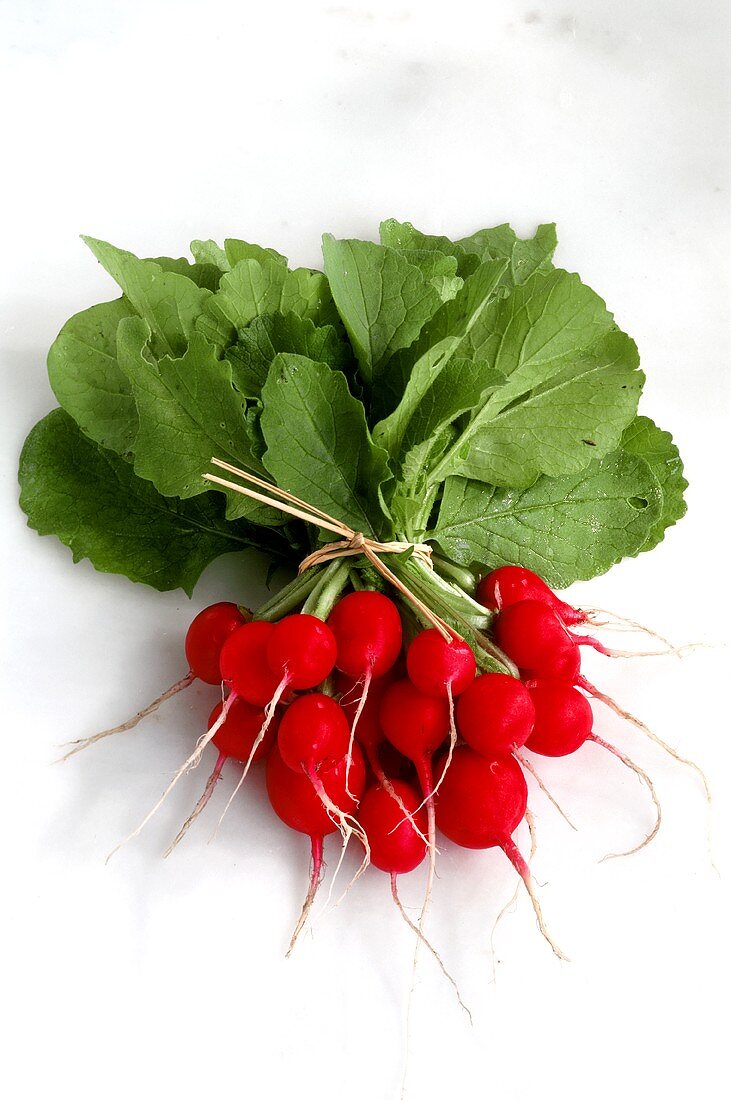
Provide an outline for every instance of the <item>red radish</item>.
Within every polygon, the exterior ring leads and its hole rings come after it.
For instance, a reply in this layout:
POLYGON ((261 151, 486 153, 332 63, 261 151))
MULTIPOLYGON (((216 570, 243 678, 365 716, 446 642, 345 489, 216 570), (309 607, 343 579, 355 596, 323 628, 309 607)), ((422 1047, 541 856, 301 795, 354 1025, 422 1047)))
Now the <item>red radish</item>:
MULTIPOLYGON (((341 693, 340 703, 351 725, 351 734, 360 744, 373 774, 379 784, 399 804, 399 797, 394 788, 392 780, 387 773, 388 767, 384 768, 382 757, 383 750, 390 750, 395 758, 393 770, 398 777, 399 763, 405 764, 406 760, 385 738, 379 719, 379 711, 383 695, 395 678, 395 666, 374 682, 363 706, 358 695, 359 685, 346 677, 340 672, 336 678, 336 687, 341 693), (353 729, 359 709, 360 713, 357 728, 353 729)), ((411 818, 410 812, 405 805, 401 805, 403 817, 411 818)))
MULTIPOLYGON (((264 711, 237 698, 232 705, 224 722, 213 736, 212 742, 219 752, 216 763, 207 781, 203 792, 191 815, 187 818, 171 845, 164 854, 168 856, 182 839, 189 828, 205 808, 213 793, 227 759, 233 759, 246 765, 245 775, 249 765, 265 758, 275 742, 278 722, 270 724, 266 736, 259 742, 259 734, 264 721, 264 711)), ((213 709, 208 720, 208 730, 216 725, 223 709, 223 703, 218 703, 213 709)))
POLYGON ((604 859, 633 854, 647 845, 658 832, 661 822, 661 807, 651 779, 636 763, 614 746, 593 732, 593 715, 590 703, 574 686, 551 680, 533 682, 529 689, 535 708, 535 722, 533 731, 525 747, 543 756, 559 757, 574 754, 586 741, 592 741, 608 751, 634 772, 647 787, 652 798, 656 813, 654 826, 641 843, 626 852, 612 853, 604 859))
POLYGON ((477 677, 458 700, 456 714, 457 726, 464 740, 477 752, 492 759, 498 756, 508 755, 525 744, 531 733, 535 714, 533 702, 526 686, 513 677, 499 673, 489 673, 477 677))
POLYGON ((217 685, 221 682, 220 665, 220 657, 223 646, 231 634, 247 622, 250 616, 244 616, 236 604, 229 602, 221 602, 210 606, 199 613, 189 627, 185 641, 185 651, 189 666, 197 678, 212 685, 217 685))
POLYGON ((410 681, 424 694, 441 698, 456 697, 466 690, 475 678, 476 663, 473 651, 468 644, 455 633, 450 643, 435 627, 420 632, 411 643, 407 652, 407 670, 410 681))
POLYGON ((476 662, 473 651, 466 642, 453 632, 450 642, 436 628, 430 628, 419 633, 411 643, 407 652, 407 673, 412 682, 423 694, 447 699, 449 711, 450 742, 445 772, 448 767, 457 741, 457 732, 454 713, 454 698, 464 692, 474 680, 476 669, 476 662))
POLYGON ((392 780, 393 789, 400 802, 381 786, 372 787, 367 790, 358 808, 358 818, 368 837, 371 854, 371 863, 394 878, 398 875, 410 872, 420 865, 426 854, 426 847, 423 837, 427 827, 425 809, 419 806, 420 799, 413 787, 402 780, 392 780), (405 817, 401 807, 405 807, 411 819, 405 817))
MULTIPOLYGON (((537 574, 523 567, 508 565, 497 568, 482 578, 477 588, 476 599, 490 610, 501 611, 513 604, 526 600, 536 600, 549 606, 567 626, 582 625, 592 623, 596 625, 611 625, 597 621, 596 614, 606 614, 616 621, 659 640, 672 652, 676 651, 674 646, 663 636, 636 621, 616 613, 595 608, 590 611, 579 610, 561 600, 537 574)), ((622 656, 637 656, 633 653, 621 654, 609 651, 594 639, 587 639, 583 644, 590 645, 607 655, 622 656)))
MULTIPOLYGON (((307 777, 287 766, 275 745, 267 760, 266 781, 270 804, 279 818, 289 827, 310 837, 312 857, 310 881, 300 916, 291 939, 287 955, 291 953, 300 932, 305 924, 319 885, 323 863, 323 839, 338 827, 307 777)), ((340 815, 352 814, 357 801, 347 793, 345 785, 345 759, 323 774, 322 781, 328 803, 335 807, 340 815)), ((351 770, 351 788, 359 799, 365 787, 365 762, 357 744, 353 751, 351 770)))
POLYGON ((378 592, 369 590, 350 593, 338 601, 326 622, 335 636, 337 647, 336 667, 352 680, 358 681, 369 675, 374 679, 381 677, 391 669, 400 655, 402 643, 402 625, 398 609, 392 600, 378 592))
POLYGON ((198 679, 209 684, 220 683, 219 660, 222 647, 229 636, 247 621, 247 615, 236 604, 229 602, 219 602, 204 609, 194 618, 187 630, 185 642, 185 653, 189 668, 188 673, 130 719, 119 725, 86 738, 71 742, 74 747, 60 759, 65 760, 92 744, 111 735, 132 729, 143 719, 158 709, 160 705, 198 679))
POLYGON ((298 691, 308 690, 317 686, 331 673, 335 663, 337 652, 336 640, 328 625, 314 616, 305 614, 293 614, 285 617, 274 625, 267 644, 267 661, 272 672, 279 680, 280 684, 298 691))
POLYGON ((593 721, 592 709, 587 699, 575 687, 559 681, 539 680, 529 684, 529 694, 534 706, 535 718, 534 727, 525 747, 543 756, 557 757, 572 754, 591 736, 593 721))
POLYGON ((361 684, 360 698, 352 720, 348 758, 369 693, 372 681, 388 673, 399 657, 402 644, 402 627, 400 615, 393 601, 376 591, 361 591, 348 594, 336 604, 327 621, 334 635, 337 646, 336 668, 361 684))
POLYGON ((513 604, 527 600, 534 600, 544 603, 557 613, 566 625, 578 625, 587 621, 586 613, 571 606, 558 598, 541 577, 522 566, 507 565, 498 568, 487 574, 478 584, 476 598, 481 604, 489 609, 500 612, 513 604))
POLYGON ((274 624, 262 621, 254 621, 239 628, 228 638, 220 653, 220 679, 234 694, 254 706, 264 707, 269 703, 278 685, 278 677, 271 671, 267 659, 267 646, 275 629, 274 624))
POLYGON ((349 725, 345 712, 338 702, 328 696, 318 693, 301 695, 289 706, 280 724, 278 739, 279 752, 285 763, 294 770, 303 771, 310 779, 318 772, 328 770, 345 758, 349 748, 349 725))
POLYGON ((427 810, 427 834, 429 853, 429 867, 426 890, 418 927, 422 933, 434 879, 436 851, 436 833, 432 760, 434 754, 450 731, 450 709, 446 698, 426 695, 419 691, 409 679, 396 681, 386 690, 381 705, 379 715, 382 728, 388 740, 406 757, 414 763, 427 810))
POLYGON ((576 641, 556 613, 545 604, 536 600, 526 600, 509 606, 497 616, 495 623, 495 636, 498 644, 518 666, 527 678, 554 678, 574 682, 579 674, 580 666, 580 656, 576 641))
POLYGON ((455 750, 450 768, 444 776, 437 798, 437 824, 446 837, 464 848, 479 849, 499 847, 504 851, 523 881, 531 899, 540 930, 559 958, 566 959, 546 930, 530 870, 512 838, 513 833, 526 814, 527 802, 527 786, 519 764, 510 756, 490 761, 465 745, 455 750))

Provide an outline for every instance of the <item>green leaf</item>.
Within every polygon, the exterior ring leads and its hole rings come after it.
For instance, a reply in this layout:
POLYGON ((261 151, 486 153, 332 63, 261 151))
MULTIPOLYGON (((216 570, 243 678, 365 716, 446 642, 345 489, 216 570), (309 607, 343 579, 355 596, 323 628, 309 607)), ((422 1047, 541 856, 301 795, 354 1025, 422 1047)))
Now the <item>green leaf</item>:
POLYGON ((556 225, 551 223, 539 226, 534 237, 525 240, 517 237, 514 231, 507 223, 490 229, 484 229, 462 239, 458 243, 467 253, 477 253, 483 262, 488 259, 504 259, 509 262, 501 281, 504 286, 510 288, 524 283, 537 271, 548 272, 552 267, 552 258, 557 246, 556 225))
POLYGON ((347 371, 352 361, 352 354, 349 346, 332 326, 317 327, 310 319, 291 314, 271 313, 254 319, 240 334, 238 342, 227 350, 226 357, 231 364, 233 383, 241 393, 253 399, 259 398, 271 364, 279 352, 289 352, 302 355, 318 362, 325 362, 333 369, 347 371))
POLYGON ((317 325, 332 323, 337 320, 337 314, 325 276, 321 273, 305 269, 290 271, 278 261, 270 258, 259 260, 251 258, 239 261, 231 271, 222 275, 218 292, 206 301, 205 312, 199 319, 197 329, 219 349, 228 348, 255 318, 272 312, 293 313, 310 319, 317 325))
POLYGON ((429 285, 436 289, 442 302, 451 300, 462 286, 464 280, 457 275, 457 261, 456 257, 443 254, 435 250, 404 249, 401 253, 408 262, 419 269, 429 285))
POLYGON ((642 551, 662 509, 662 491, 647 462, 638 456, 617 452, 596 461, 579 474, 556 479, 543 477, 525 490, 502 489, 454 476, 446 481, 438 521, 428 537, 435 539, 445 554, 459 564, 491 569, 503 564, 518 564, 534 570, 552 586, 560 587, 601 574, 626 556, 633 556, 642 551))
MULTIPOLYGON (((186 352, 179 360, 165 357, 156 363, 145 345, 150 331, 141 319, 131 318, 119 323, 120 362, 131 383, 139 417, 139 429, 134 446, 134 467, 137 475, 151 481, 161 494, 187 499, 213 489, 201 476, 211 470, 211 458, 215 457, 261 474, 263 469, 256 455, 256 444, 246 413, 246 399, 233 387, 230 364, 217 358, 214 348, 195 333, 186 352)), ((265 507, 240 494, 226 490, 228 519, 246 517, 273 527, 279 521, 265 507)))
POLYGON ((416 341, 408 348, 397 353, 387 363, 374 405, 375 409, 382 414, 387 407, 390 414, 380 421, 374 429, 374 438, 396 457, 400 452, 412 418, 442 370, 456 352, 489 303, 505 266, 503 261, 482 264, 476 272, 467 278, 462 288, 453 300, 444 304, 426 324, 416 341))
POLYGON ((211 297, 210 291, 197 286, 192 280, 173 271, 165 271, 155 262, 138 258, 131 253, 117 248, 105 242, 89 237, 82 237, 85 242, 105 269, 119 285, 135 310, 149 325, 153 337, 152 346, 155 354, 180 355, 185 351, 197 318, 201 313, 207 299, 211 297))
POLYGON ((338 240, 326 233, 322 239, 325 270, 338 311, 352 342, 362 375, 369 385, 381 375, 383 363, 396 351, 410 345, 418 335, 424 324, 438 309, 441 300, 435 288, 429 285, 421 271, 396 251, 370 242, 354 240, 338 240))
POLYGON ((225 255, 231 268, 244 259, 254 259, 260 261, 274 260, 287 268, 288 259, 272 248, 266 248, 237 239, 226 239, 224 243, 225 255))
POLYGON ((687 508, 684 498, 684 492, 688 485, 683 473, 683 466, 678 449, 673 442, 671 434, 657 427, 650 418, 639 416, 628 427, 622 436, 621 445, 624 451, 639 456, 647 462, 661 486, 663 497, 661 514, 651 528, 646 543, 642 546, 643 551, 652 549, 663 539, 665 531, 686 514, 687 508))
POLYGON ((230 271, 231 266, 225 252, 215 241, 210 239, 206 240, 195 240, 191 241, 190 248, 191 253, 197 262, 202 265, 206 264, 214 266, 222 273, 230 271))
POLYGON ((212 494, 187 502, 160 495, 149 482, 136 477, 130 464, 88 439, 64 410, 56 409, 39 422, 29 434, 20 456, 19 477, 21 488, 20 504, 32 528, 42 535, 53 534, 72 550, 74 562, 87 558, 98 571, 121 574, 162 591, 181 587, 189 596, 204 568, 219 555, 253 546, 282 554, 283 548, 267 530, 225 522, 220 499, 212 494))
POLYGON ((51 387, 60 405, 70 414, 85 433, 98 443, 119 453, 128 452, 136 435, 138 423, 136 409, 129 382, 117 361, 117 328, 122 319, 133 316, 132 306, 123 298, 99 304, 70 317, 49 350, 47 365, 51 387))
POLYGON ((384 534, 385 520, 381 503, 381 489, 390 476, 386 453, 371 441, 362 404, 351 395, 344 375, 323 364, 295 354, 281 353, 274 359, 262 392, 263 406, 261 425, 267 445, 264 463, 278 485, 357 531, 378 536, 384 534))
POLYGON ((143 261, 157 264, 163 271, 177 273, 191 280, 198 286, 213 292, 218 288, 221 272, 217 265, 210 262, 199 262, 191 264, 187 258, 153 257, 143 261))
POLYGON ((463 278, 473 273, 481 261, 476 254, 470 254, 460 245, 443 236, 425 234, 419 231, 409 222, 399 222, 395 219, 388 219, 380 224, 380 239, 382 245, 396 249, 407 257, 414 252, 431 252, 435 254, 455 258, 457 265, 457 274, 463 278))
POLYGON ((575 276, 559 270, 546 275, 537 274, 506 297, 492 301, 459 349, 469 352, 506 376, 506 381, 473 416, 433 476, 441 478, 457 474, 498 485, 529 486, 541 472, 553 477, 580 471, 594 459, 618 447, 622 432, 635 415, 644 377, 637 369, 639 359, 634 343, 617 329, 602 300, 575 276))

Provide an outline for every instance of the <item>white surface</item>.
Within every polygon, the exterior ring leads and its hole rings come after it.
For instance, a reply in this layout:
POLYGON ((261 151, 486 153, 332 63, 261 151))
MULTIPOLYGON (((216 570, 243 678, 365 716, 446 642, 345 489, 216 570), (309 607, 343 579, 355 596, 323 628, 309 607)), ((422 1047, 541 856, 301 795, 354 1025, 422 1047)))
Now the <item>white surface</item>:
MULTIPOLYGON (((16 504, 15 462, 24 434, 54 404, 45 378, 44 352, 69 314, 111 294, 111 284, 76 238, 83 230, 145 254, 181 254, 189 238, 232 234, 274 246, 302 263, 318 263, 318 234, 373 235, 381 216, 408 218, 427 230, 457 235, 508 219, 526 233, 541 219, 559 222, 559 260, 600 292, 639 345, 648 377, 644 408, 675 432, 691 482, 688 517, 656 551, 582 588, 576 599, 626 612, 680 641, 721 641, 729 608, 720 562, 728 557, 728 213, 726 4, 655 2, 342 3, 6 2, 0 6, 3 43, 0 89, 4 120, 2 309, 4 589, 10 620, 4 635, 3 908, 11 1046, 1 1065, 16 1100, 68 1092, 79 1099, 213 1096, 389 1098, 398 1095, 412 945, 378 873, 370 873, 285 963, 283 952, 306 883, 307 845, 268 813, 259 775, 232 811, 215 846, 206 846, 213 814, 166 863, 158 857, 204 779, 193 774, 140 839, 104 866, 105 853, 145 814, 200 726, 212 692, 194 689, 140 729, 57 769, 49 766, 56 744, 125 717, 182 672, 181 639, 191 613, 215 598, 261 596, 264 565, 230 557, 208 569, 191 604, 73 564, 65 547, 27 531, 16 504)), ((581 827, 575 836, 536 794, 540 846, 535 865, 547 920, 574 961, 559 965, 541 940, 524 897, 497 932, 498 981, 492 984, 488 929, 514 887, 511 869, 499 853, 444 852, 429 927, 475 1013, 471 1030, 428 957, 421 960, 413 1008, 409 1096, 522 1098, 717 1097, 725 1074, 723 881, 708 866, 703 799, 693 776, 600 711, 599 727, 652 771, 666 812, 657 842, 635 858, 597 865, 599 855, 641 835, 648 823, 645 792, 614 762, 588 747, 572 762, 546 762, 543 775, 581 827)), ((685 658, 591 665, 595 677, 707 769, 716 791, 716 860, 723 865, 729 794, 727 651, 707 648, 685 658)), ((422 881, 416 875, 402 893, 417 904, 422 881)))

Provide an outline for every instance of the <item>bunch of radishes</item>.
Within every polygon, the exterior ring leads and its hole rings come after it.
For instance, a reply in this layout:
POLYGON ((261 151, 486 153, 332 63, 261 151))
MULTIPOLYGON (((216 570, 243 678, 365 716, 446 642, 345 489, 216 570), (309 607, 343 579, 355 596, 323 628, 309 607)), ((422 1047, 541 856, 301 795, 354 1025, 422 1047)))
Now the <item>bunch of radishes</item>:
POLYGON ((195 616, 184 642, 189 673, 131 721, 75 744, 71 753, 119 729, 129 729, 173 693, 196 679, 221 687, 223 697, 211 713, 206 732, 156 805, 132 836, 137 834, 180 778, 199 761, 209 742, 219 753, 200 800, 168 850, 172 850, 208 802, 228 758, 245 765, 227 810, 253 763, 266 758, 266 785, 271 808, 286 825, 310 838, 312 856, 309 888, 291 945, 304 925, 322 875, 324 838, 339 830, 345 845, 354 836, 363 849, 362 871, 370 863, 391 876, 393 895, 403 915, 423 940, 423 930, 408 919, 397 897, 396 878, 429 859, 427 902, 433 878, 437 828, 452 842, 471 849, 501 847, 527 887, 541 930, 558 956, 563 957, 546 932, 528 865, 512 837, 527 812, 527 787, 523 769, 535 770, 523 750, 546 756, 567 756, 591 739, 615 754, 647 782, 658 812, 654 828, 638 848, 654 837, 660 822, 659 806, 650 779, 628 758, 593 732, 589 694, 612 703, 580 674, 580 645, 587 644, 609 653, 597 640, 568 630, 591 618, 561 601, 538 576, 523 568, 506 566, 489 573, 477 587, 477 600, 493 614, 491 631, 506 672, 480 672, 473 648, 452 629, 420 629, 393 598, 372 588, 350 591, 328 608, 326 618, 303 612, 288 613, 276 621, 260 620, 231 603, 216 603, 195 616))

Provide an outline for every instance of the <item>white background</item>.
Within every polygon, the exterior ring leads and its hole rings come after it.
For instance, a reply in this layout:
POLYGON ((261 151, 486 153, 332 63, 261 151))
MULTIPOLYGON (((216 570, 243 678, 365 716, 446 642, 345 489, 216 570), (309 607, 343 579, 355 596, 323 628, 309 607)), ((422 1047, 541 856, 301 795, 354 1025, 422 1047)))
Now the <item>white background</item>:
MULTIPOLYGON (((3 918, 9 1051, 1 1062, 12 1098, 72 1094, 79 1099, 213 1096, 390 1098, 399 1095, 412 944, 379 873, 369 872, 340 907, 321 917, 288 963, 282 956, 307 878, 307 843, 276 821, 265 803, 260 775, 251 780, 214 846, 206 844, 215 815, 203 820, 168 862, 159 855, 200 788, 202 772, 193 773, 142 836, 105 866, 104 855, 146 812, 200 729, 213 690, 193 689, 140 729, 60 767, 50 767, 56 744, 126 717, 184 671, 181 640, 192 613, 216 598, 261 599, 265 565, 255 558, 223 558, 207 570, 191 603, 76 565, 64 546, 28 531, 16 506, 15 461, 26 431, 54 404, 45 376, 45 351, 68 315, 116 292, 77 238, 84 231, 145 254, 181 254, 192 237, 235 235, 275 247, 302 264, 317 264, 320 233, 373 236, 382 217, 408 218, 424 230, 456 236, 508 219, 525 234, 543 219, 559 223, 559 261, 600 292, 639 345, 648 378, 643 407, 676 434, 691 482, 688 516, 657 550, 572 593, 577 601, 621 610, 679 641, 709 643, 686 657, 590 663, 591 674, 708 770, 715 793, 714 846, 722 873, 729 792, 727 619, 729 267, 727 6, 720 2, 595 2, 392 3, 10 2, 1 3, 2 176, 3 588, 9 615, 3 635, 3 918)), ((497 930, 494 982, 488 932, 513 888, 513 874, 502 854, 444 851, 429 926, 475 1014, 471 1029, 429 958, 421 958, 413 1003, 408 1097, 580 1098, 720 1096, 726 1058, 724 881, 709 866, 704 799, 695 778, 600 709, 596 726, 653 772, 666 815, 657 841, 636 857, 598 865, 600 855, 642 835, 650 819, 645 792, 615 761, 589 746, 571 760, 545 762, 543 775, 581 828, 572 834, 539 793, 532 795, 541 840, 535 867, 547 920, 573 962, 561 965, 540 938, 525 897, 497 930)), ((419 873, 401 885, 409 904, 420 902, 419 873)))

